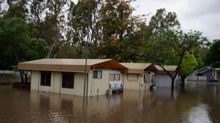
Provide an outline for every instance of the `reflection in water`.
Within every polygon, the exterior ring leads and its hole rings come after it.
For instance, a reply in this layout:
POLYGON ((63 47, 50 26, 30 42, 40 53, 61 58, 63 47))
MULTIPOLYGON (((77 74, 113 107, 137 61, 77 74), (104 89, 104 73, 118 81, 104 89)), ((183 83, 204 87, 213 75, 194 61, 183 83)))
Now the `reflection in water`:
POLYGON ((192 108, 187 114, 188 115, 187 117, 188 119, 184 122, 189 123, 212 123, 209 117, 207 106, 208 105, 202 104, 201 104, 197 105, 198 106, 192 108))
POLYGON ((84 122, 107 123, 113 123, 117 122, 126 123, 140 123, 144 122, 149 123, 220 123, 220 97, 219 99, 220 92, 218 88, 211 87, 206 89, 188 89, 184 92, 176 91, 173 95, 169 89, 158 89, 154 92, 150 93, 151 92, 126 91, 122 94, 114 94, 110 96, 89 97, 85 104, 82 97, 58 94, 33 91, 26 91, 13 89, 9 87, 0 87, 0 122, 21 123, 25 122, 30 123, 32 122, 37 123, 64 123, 75 122, 80 123, 84 122))

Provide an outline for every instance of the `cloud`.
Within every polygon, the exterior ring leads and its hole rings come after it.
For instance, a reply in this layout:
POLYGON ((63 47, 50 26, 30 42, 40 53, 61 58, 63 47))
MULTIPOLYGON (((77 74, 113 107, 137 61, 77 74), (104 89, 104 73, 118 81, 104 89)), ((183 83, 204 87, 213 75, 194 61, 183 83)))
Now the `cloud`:
POLYGON ((220 6, 220 0, 208 0, 204 1, 198 0, 136 0, 138 1, 132 3, 133 7, 137 10, 133 13, 136 15, 145 14, 151 13, 149 17, 146 19, 150 19, 151 16, 155 14, 157 9, 162 8, 166 8, 167 11, 173 11, 177 13, 178 19, 180 22, 183 30, 187 31, 191 30, 195 30, 203 32, 204 36, 208 37, 208 39, 212 40, 218 38, 220 38, 220 29, 219 31, 220 23, 220 9, 219 4, 220 6))

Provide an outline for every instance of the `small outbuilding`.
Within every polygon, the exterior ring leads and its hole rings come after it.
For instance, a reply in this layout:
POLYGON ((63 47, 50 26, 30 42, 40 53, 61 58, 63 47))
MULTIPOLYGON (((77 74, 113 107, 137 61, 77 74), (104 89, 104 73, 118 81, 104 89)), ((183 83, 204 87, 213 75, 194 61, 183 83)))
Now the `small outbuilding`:
POLYGON ((111 79, 117 74, 122 82, 122 77, 121 77, 123 73, 127 68, 122 65, 114 60, 110 59, 87 59, 86 75, 85 72, 85 59, 40 59, 26 62, 22 62, 18 64, 18 70, 26 70, 31 71, 31 90, 51 92, 66 94, 82 96, 84 95, 84 87, 85 89, 85 95, 88 96, 102 95, 106 94, 106 93, 109 88, 109 81, 115 81, 111 79), (88 85, 84 85, 84 81, 87 74, 87 79, 88 85))
MULTIPOLYGON (((165 87, 170 88, 171 86, 171 81, 172 81, 170 77, 160 66, 156 65, 155 65, 158 71, 156 73, 154 86, 159 87, 165 87)), ((172 74, 174 74, 177 66, 171 65, 165 65, 164 68, 169 72, 172 74)), ((177 75, 175 82, 175 87, 179 85, 179 75, 177 75)))
POLYGON ((192 75, 194 75, 196 79, 197 78, 202 78, 200 77, 206 78, 206 81, 211 82, 215 82, 220 81, 220 68, 205 67, 202 68, 198 70, 194 71, 192 75))
POLYGON ((124 82, 124 89, 133 90, 147 90, 151 87, 150 86, 152 83, 154 75, 154 71, 155 73, 157 70, 157 69, 153 64, 149 63, 121 63, 121 65, 126 66, 124 67, 128 68, 127 72, 123 74, 124 82))

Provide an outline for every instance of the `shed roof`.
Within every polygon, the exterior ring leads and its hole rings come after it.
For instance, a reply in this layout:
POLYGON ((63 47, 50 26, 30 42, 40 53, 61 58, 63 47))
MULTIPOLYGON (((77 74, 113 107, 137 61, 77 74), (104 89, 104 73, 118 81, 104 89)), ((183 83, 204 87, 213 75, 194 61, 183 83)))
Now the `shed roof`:
POLYGON ((128 68, 128 73, 143 73, 145 70, 150 71, 157 71, 157 68, 151 63, 119 63, 122 65, 128 68))
MULTIPOLYGON (((164 67, 167 71, 174 72, 176 70, 177 66, 173 65, 164 65, 164 67)), ((158 70, 159 71, 163 71, 163 70, 159 65, 155 65, 158 70)))
MULTIPOLYGON (((84 72, 85 63, 85 59, 41 59, 37 60, 30 61, 24 62, 22 62, 18 64, 18 69, 23 70, 31 70, 48 71, 52 71, 69 72, 84 72)), ((88 71, 94 68, 105 68, 121 70, 121 71, 126 69, 126 67, 125 67, 114 60, 110 59, 87 59, 87 69, 88 71)))

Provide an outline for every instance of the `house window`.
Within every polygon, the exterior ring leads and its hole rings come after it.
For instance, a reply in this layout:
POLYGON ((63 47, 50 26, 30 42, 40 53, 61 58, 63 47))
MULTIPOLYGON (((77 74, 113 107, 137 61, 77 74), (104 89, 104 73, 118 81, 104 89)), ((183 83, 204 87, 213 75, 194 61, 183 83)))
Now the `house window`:
POLYGON ((110 74, 110 81, 120 81, 120 74, 110 74))
POLYGON ((51 72, 41 72, 41 86, 50 86, 51 84, 51 72))
POLYGON ((98 70, 94 70, 96 71, 93 71, 93 78, 96 79, 101 79, 102 77, 102 71, 98 70))
POLYGON ((73 89, 74 87, 74 73, 62 73, 62 88, 69 88, 73 89))

